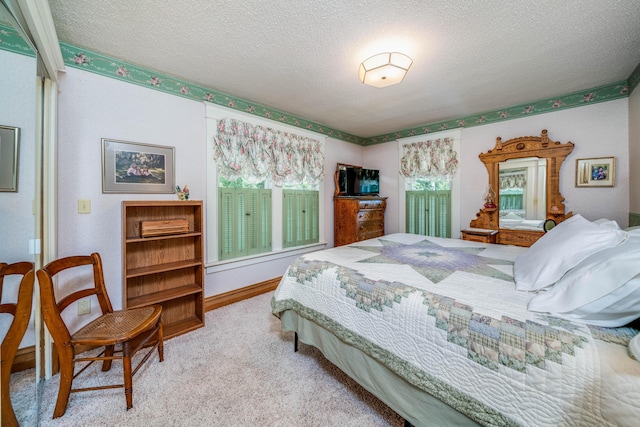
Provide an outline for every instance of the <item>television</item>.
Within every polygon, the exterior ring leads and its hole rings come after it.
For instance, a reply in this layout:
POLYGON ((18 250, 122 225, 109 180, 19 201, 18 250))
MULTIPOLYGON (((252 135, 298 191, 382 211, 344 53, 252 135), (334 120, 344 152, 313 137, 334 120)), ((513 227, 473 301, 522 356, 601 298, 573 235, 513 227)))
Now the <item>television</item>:
POLYGON ((379 170, 373 169, 369 169, 358 167, 347 166, 341 174, 340 179, 340 189, 342 193, 347 196, 378 196, 379 192, 379 170))

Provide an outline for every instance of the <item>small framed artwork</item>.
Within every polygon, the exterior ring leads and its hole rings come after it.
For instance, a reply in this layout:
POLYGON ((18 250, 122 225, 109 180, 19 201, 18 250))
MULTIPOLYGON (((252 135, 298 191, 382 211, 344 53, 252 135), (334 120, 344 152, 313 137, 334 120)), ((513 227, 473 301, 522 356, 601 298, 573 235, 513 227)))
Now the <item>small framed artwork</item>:
POLYGON ((102 138, 102 173, 103 193, 175 193, 174 165, 174 147, 169 147, 108 139, 102 138))
POLYGON ((615 157, 606 157, 600 158, 577 159, 576 164, 576 187, 613 187, 615 182, 615 157))
POLYGON ((19 146, 20 128, 0 125, 0 192, 18 192, 18 172, 19 146))

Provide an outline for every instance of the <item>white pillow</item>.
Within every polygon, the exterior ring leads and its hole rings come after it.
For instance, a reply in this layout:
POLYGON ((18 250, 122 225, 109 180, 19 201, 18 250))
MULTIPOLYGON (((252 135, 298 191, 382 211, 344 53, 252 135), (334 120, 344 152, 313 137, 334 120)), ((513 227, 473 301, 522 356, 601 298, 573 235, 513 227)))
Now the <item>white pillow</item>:
POLYGON ((558 317, 606 327, 615 327, 624 325, 640 317, 640 237, 631 237, 621 245, 594 253, 568 272, 550 289, 533 297, 529 302, 527 309, 538 312, 546 312, 558 317))
POLYGON ((621 229, 616 221, 604 218, 603 218, 596 220, 592 222, 594 223, 601 226, 616 229, 621 229))
POLYGON ((585 219, 579 214, 571 217, 557 225, 535 242, 528 250, 517 257, 514 263, 514 277, 517 290, 535 291, 551 285, 561 278, 567 271, 592 254, 604 249, 616 246, 625 241, 629 235, 624 231, 600 226, 585 219))

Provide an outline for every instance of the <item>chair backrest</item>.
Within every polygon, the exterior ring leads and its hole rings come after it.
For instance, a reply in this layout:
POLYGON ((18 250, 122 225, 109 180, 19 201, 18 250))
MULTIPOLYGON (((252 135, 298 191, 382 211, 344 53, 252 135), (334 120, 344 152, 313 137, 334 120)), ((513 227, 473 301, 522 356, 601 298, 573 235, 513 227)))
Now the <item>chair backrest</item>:
POLYGON ((19 285, 17 301, 14 303, 8 303, 0 304, 0 313, 7 313, 12 315, 13 319, 9 328, 2 342, 2 346, 3 360, 10 340, 16 351, 20 343, 28 326, 32 309, 32 302, 34 282, 34 264, 30 262, 19 262, 14 264, 0 263, 0 302, 4 291, 5 282, 4 280, 6 276, 15 275, 22 275, 19 285))
MULTIPOLYGON (((87 256, 73 256, 55 260, 42 267, 37 273, 40 288, 41 306, 43 317, 48 329, 57 345, 63 345, 70 342, 71 336, 61 314, 64 310, 77 300, 95 295, 98 300, 102 313, 105 314, 113 311, 106 289, 104 281, 102 262, 99 254, 94 253, 87 256), (93 273, 93 280, 90 287, 86 287, 75 291, 58 300, 54 288, 54 279, 61 272, 83 267, 92 265, 93 273)), ((63 284, 58 280, 56 285, 60 288, 63 284)), ((73 275, 65 276, 71 278, 73 275)))

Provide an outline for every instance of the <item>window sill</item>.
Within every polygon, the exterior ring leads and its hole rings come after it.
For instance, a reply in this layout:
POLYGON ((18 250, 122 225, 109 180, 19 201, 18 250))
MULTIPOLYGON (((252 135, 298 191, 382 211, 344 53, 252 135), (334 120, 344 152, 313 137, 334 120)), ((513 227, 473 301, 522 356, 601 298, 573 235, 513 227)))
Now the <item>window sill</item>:
POLYGON ((275 251, 267 252, 250 256, 221 261, 206 262, 205 266, 207 275, 208 274, 249 266, 293 256, 298 256, 307 253, 327 248, 327 242, 319 242, 313 244, 291 248, 282 249, 275 251))

